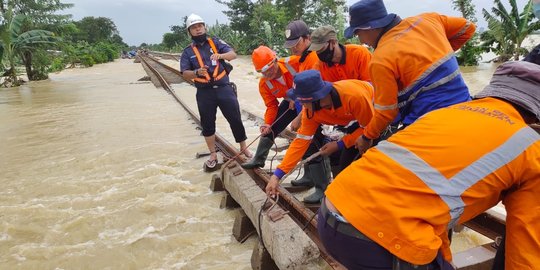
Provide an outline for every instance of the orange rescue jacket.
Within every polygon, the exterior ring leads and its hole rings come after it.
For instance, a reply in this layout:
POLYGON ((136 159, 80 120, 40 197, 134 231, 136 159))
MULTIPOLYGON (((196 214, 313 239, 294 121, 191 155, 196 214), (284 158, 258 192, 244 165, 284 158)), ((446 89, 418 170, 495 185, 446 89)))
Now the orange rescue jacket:
POLYGON ((279 104, 278 98, 287 98, 286 91, 293 87, 293 79, 299 67, 298 56, 289 57, 278 59, 277 63, 282 74, 285 84, 283 84, 277 80, 270 80, 264 77, 259 80, 259 90, 260 94, 263 99, 266 106, 266 110, 264 118, 266 124, 271 125, 276 120, 279 104))
MULTIPOLYGON (((423 81, 426 77, 430 76, 432 71, 445 62, 454 57, 454 51, 458 49, 468 40, 472 37, 475 31, 475 25, 463 18, 445 16, 434 13, 427 13, 407 18, 384 34, 379 41, 377 47, 374 52, 370 66, 370 74, 375 90, 375 107, 376 113, 372 121, 366 128, 365 135, 370 138, 377 138, 382 131, 398 116, 398 95, 406 95, 408 90, 415 87, 421 88, 420 92, 436 91, 437 85, 443 84, 450 80, 450 75, 435 82, 431 81, 427 82, 423 81)), ((454 72, 451 76, 461 76, 456 63, 454 72)))
POLYGON ((299 61, 300 61, 298 72, 302 72, 302 71, 314 69, 318 69, 319 61, 319 59, 316 53, 317 52, 310 51, 305 58, 301 57, 299 61))
POLYGON ((493 98, 485 98, 451 106, 428 113, 408 127, 370 149, 359 159, 342 171, 326 190, 326 196, 346 219, 361 232, 399 258, 414 264, 428 264, 435 258, 438 251, 442 250, 446 260, 451 261, 447 230, 455 225, 469 220, 495 205, 502 199, 507 211, 506 224, 506 270, 537 269, 540 262, 540 135, 525 124, 519 113, 509 103, 493 98))
POLYGON ((302 115, 301 126, 297 132, 297 136, 290 145, 281 163, 277 168, 283 172, 286 173, 293 169, 302 157, 307 149, 317 129, 321 124, 345 126, 356 120, 360 127, 355 132, 346 135, 341 139, 347 148, 353 147, 357 138, 363 134, 363 126, 368 123, 373 115, 374 111, 372 103, 373 97, 373 88, 368 82, 356 80, 341 80, 332 84, 339 95, 341 106, 337 108, 327 109, 322 109, 314 112, 313 117, 308 119, 306 109, 302 110, 302 115))
POLYGON ((344 53, 342 61, 331 66, 324 62, 320 61, 318 68, 321 74, 323 80, 333 82, 348 79, 353 79, 366 81, 370 81, 369 64, 372 56, 369 50, 363 46, 352 44, 343 45, 339 44, 344 53))

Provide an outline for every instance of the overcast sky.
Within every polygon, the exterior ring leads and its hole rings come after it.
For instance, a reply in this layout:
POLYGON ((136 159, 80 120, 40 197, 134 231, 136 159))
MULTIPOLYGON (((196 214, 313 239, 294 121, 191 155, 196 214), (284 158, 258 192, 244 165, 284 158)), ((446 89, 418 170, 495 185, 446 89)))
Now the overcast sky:
MULTIPOLYGON (((72 14, 74 20, 79 20, 86 16, 105 17, 112 19, 125 42, 131 45, 139 45, 143 43, 161 43, 163 34, 170 31, 169 25, 181 25, 181 18, 192 13, 200 15, 208 24, 214 24, 216 20, 222 23, 228 22, 227 17, 221 12, 227 8, 213 0, 63 0, 62 2, 75 4, 74 8, 63 10, 67 14, 72 14)), ((385 2, 388 12, 397 14, 403 17, 415 15, 419 13, 432 11, 450 15, 459 16, 459 12, 453 11, 450 0, 386 0, 385 2)), ((493 5, 493 0, 472 0, 476 7, 478 20, 482 20, 481 11, 482 7, 490 10, 493 5)), ((517 0, 520 11, 528 0, 517 0)), ((358 0, 346 0, 349 6, 358 0)), ((486 26, 486 22, 480 21, 479 27, 486 26)))

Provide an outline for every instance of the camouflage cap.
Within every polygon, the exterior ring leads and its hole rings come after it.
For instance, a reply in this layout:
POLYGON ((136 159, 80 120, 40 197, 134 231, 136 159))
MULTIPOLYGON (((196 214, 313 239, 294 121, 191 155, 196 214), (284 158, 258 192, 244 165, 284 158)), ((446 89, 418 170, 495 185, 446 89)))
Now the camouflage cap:
POLYGON ((325 25, 327 26, 322 26, 318 28, 314 31, 313 32, 311 36, 311 45, 309 49, 309 50, 314 51, 318 51, 322 49, 326 44, 329 40, 337 40, 337 37, 335 29, 331 26, 329 25, 325 25))

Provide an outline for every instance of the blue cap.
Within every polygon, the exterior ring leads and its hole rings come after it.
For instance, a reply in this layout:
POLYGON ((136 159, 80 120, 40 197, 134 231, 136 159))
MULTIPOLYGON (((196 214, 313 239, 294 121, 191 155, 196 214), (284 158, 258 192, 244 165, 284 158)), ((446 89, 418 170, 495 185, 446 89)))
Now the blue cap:
POLYGON ((328 82, 322 80, 320 72, 317 70, 307 70, 297 74, 294 78, 294 83, 293 87, 287 91, 287 96, 293 100, 297 100, 302 103, 307 103, 319 100, 323 98, 328 95, 333 88, 332 83, 328 82))
POLYGON ((381 28, 386 26, 391 23, 396 16, 395 14, 388 14, 386 9, 382 0, 361 0, 352 5, 349 9, 350 21, 350 26, 346 28, 344 33, 346 38, 351 38, 354 36, 354 32, 358 29, 362 29, 363 30, 381 28))

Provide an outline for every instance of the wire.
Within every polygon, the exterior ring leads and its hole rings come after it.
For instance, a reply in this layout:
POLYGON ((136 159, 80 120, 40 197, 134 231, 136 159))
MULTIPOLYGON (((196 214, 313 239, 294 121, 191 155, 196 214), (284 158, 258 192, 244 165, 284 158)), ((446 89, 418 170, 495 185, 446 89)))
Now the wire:
MULTIPOLYGON (((246 151, 249 147, 250 146, 261 137, 264 135, 262 134, 260 134, 243 149, 240 149, 240 150, 237 154, 230 158, 229 159, 228 161, 223 164, 223 166, 227 166, 227 165, 238 157, 246 151)), ((286 108, 288 109, 286 110, 269 126, 270 128, 279 120, 289 111, 290 111, 290 108, 286 108)), ((274 145, 276 145, 276 150, 277 150, 277 145, 274 139, 274 145)), ((276 155, 277 155, 277 151, 276 151, 276 155)), ((273 135, 273 130, 272 133, 273 135)))

